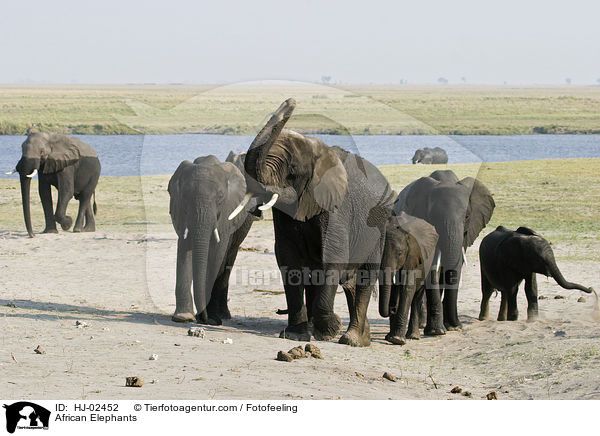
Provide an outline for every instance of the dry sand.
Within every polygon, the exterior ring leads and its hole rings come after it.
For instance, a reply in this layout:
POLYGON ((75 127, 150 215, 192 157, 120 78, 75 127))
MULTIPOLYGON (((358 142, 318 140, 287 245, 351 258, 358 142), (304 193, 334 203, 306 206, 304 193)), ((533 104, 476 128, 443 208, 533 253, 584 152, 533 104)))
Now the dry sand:
MULTIPOLYGON (((207 327, 204 339, 186 335, 191 324, 174 324, 170 319, 174 306, 176 235, 168 225, 151 226, 145 234, 100 231, 90 234, 37 235, 30 240, 24 231, 0 233, 0 390, 5 398, 32 399, 241 399, 469 399, 449 392, 455 385, 472 393, 472 399, 481 399, 491 391, 497 392, 499 399, 600 399, 600 324, 592 318, 594 298, 585 294, 585 302, 576 301, 584 294, 559 288, 551 279, 539 278, 541 321, 526 323, 526 301, 522 288, 519 297, 520 320, 515 322, 478 321, 480 293, 477 247, 470 248, 459 299, 459 312, 465 329, 439 337, 424 337, 403 347, 390 345, 384 340, 389 321, 378 316, 376 300, 371 301, 369 312, 373 345, 365 348, 353 348, 333 342, 317 342, 325 359, 302 359, 287 363, 274 360, 278 351, 291 349, 299 343, 278 338, 279 331, 286 325, 286 317, 275 315, 275 309, 287 307, 274 257, 272 222, 256 222, 242 247, 258 250, 239 252, 230 287, 230 308, 234 318, 221 327, 207 327), (142 388, 125 388, 126 376, 139 376, 146 382, 142 388), (266 270, 270 280, 248 280, 246 272, 266 270), (396 383, 381 378, 385 371, 399 378, 396 383), (38 345, 45 349, 45 355, 33 352, 38 345), (77 320, 89 326, 76 327, 77 320), (231 337, 231 345, 222 341, 231 337), (155 353, 158 360, 148 360, 155 353)), ((597 263, 561 261, 561 255, 577 247, 575 241, 573 246, 554 246, 560 266, 568 279, 599 288, 597 263)), ((341 293, 336 296, 336 311, 346 324, 348 320, 345 298, 341 293)), ((490 313, 495 320, 501 297, 492 297, 490 313)))

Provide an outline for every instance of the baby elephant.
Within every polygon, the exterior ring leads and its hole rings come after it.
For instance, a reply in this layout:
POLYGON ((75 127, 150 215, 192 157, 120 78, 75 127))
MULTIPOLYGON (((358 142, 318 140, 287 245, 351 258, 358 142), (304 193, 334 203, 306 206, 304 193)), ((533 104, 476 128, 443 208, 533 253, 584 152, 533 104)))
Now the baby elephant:
POLYGON ((427 276, 431 269, 438 237, 435 227, 423 220, 402 212, 399 216, 391 216, 386 223, 386 238, 381 263, 379 310, 381 316, 390 318, 390 330, 385 339, 394 344, 401 345, 406 344, 406 338, 413 339, 419 339, 420 310, 423 299, 427 276), (410 310, 410 323, 408 318, 410 310))
POLYGON ((576 283, 567 282, 558 268, 550 244, 538 234, 529 228, 519 227, 515 232, 499 226, 482 240, 479 251, 482 283, 482 299, 479 319, 484 320, 488 318, 490 296, 495 289, 501 292, 501 304, 498 316, 498 321, 513 321, 518 319, 517 300, 517 293, 520 283, 525 279, 525 291, 528 302, 528 321, 535 320, 538 316, 536 273, 551 276, 563 289, 577 289, 590 294, 593 290, 576 283))

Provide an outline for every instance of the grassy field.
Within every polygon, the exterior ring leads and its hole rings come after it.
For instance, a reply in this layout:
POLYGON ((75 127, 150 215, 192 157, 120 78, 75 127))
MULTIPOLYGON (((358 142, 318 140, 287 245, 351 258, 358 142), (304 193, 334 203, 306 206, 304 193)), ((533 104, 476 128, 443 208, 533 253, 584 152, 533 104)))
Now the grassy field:
MULTIPOLYGON (((579 259, 600 260, 600 175, 597 170, 600 166, 600 159, 567 159, 493 163, 487 163, 482 165, 460 164, 445 166, 401 165, 380 167, 396 191, 400 191, 405 185, 437 168, 451 168, 461 177, 469 175, 476 176, 487 185, 494 194, 496 209, 486 232, 501 224, 513 229, 522 225, 532 227, 552 241, 572 246, 572 250, 564 255, 570 258, 579 259)), ((97 219, 98 230, 104 232, 117 231, 121 232, 144 233, 147 226, 170 226, 167 186, 170 176, 129 177, 101 177, 97 191, 98 214, 97 219)), ((0 231, 24 231, 18 180, 0 179, 0 231)), ((43 227, 43 215, 34 180, 32 184, 32 217, 34 228, 39 232, 43 227)), ((72 216, 76 215, 77 202, 73 200, 68 209, 72 216)), ((267 220, 256 225, 270 225, 267 220)))
POLYGON ((292 96, 298 100, 298 106, 289 126, 306 133, 367 134, 521 134, 544 133, 600 133, 600 86, 513 87, 453 86, 378 86, 332 87, 317 85, 279 86, 259 86, 237 85, 224 86, 154 85, 92 86, 74 85, 1 85, 0 90, 0 134, 23 134, 30 125, 37 124, 43 130, 77 134, 178 133, 187 132, 233 134, 255 134, 267 114, 274 110, 284 98, 292 96))

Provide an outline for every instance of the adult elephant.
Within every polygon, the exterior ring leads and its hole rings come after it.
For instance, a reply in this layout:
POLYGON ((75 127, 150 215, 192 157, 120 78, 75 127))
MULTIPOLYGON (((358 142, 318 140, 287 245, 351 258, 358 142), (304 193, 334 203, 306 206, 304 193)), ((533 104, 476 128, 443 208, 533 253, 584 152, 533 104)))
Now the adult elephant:
POLYGON ((370 334, 366 311, 377 278, 385 235, 385 222, 391 211, 393 200, 392 191, 387 181, 377 168, 367 161, 338 147, 329 147, 319 139, 307 137, 283 128, 295 108, 295 101, 289 98, 275 112, 254 140, 248 150, 245 163, 248 191, 264 204, 261 209, 273 208, 276 258, 282 274, 288 308, 288 326, 281 332, 280 337, 301 340, 310 340, 309 321, 312 325, 312 333, 317 340, 329 340, 335 337, 341 326, 340 318, 332 311, 337 285, 342 284, 347 297, 350 319, 348 328, 338 341, 355 346, 366 346, 370 344, 370 334), (306 290, 306 306, 303 300, 306 290))
POLYGON ((238 157, 240 168, 231 162, 220 162, 213 154, 181 163, 169 181, 168 190, 170 197, 170 213, 173 225, 178 236, 175 298, 176 296, 176 308, 172 320, 176 322, 197 322, 205 324, 220 325, 223 319, 231 319, 227 303, 229 278, 239 248, 250 228, 255 217, 247 211, 252 205, 246 200, 231 221, 228 218, 245 197, 246 193, 246 182, 242 173, 243 157, 238 157), (193 300, 190 291, 193 282, 193 300), (194 303, 197 311, 194 316, 194 303))
POLYGON ((525 279, 525 291, 528 303, 528 321, 532 321, 538 318, 538 307, 536 273, 552 277, 563 289, 576 289, 590 294, 594 289, 566 281, 556 263, 552 249, 548 241, 532 230, 525 227, 519 227, 515 232, 500 225, 482 240, 479 251, 481 272, 482 298, 479 320, 484 320, 488 318, 489 312, 489 299, 495 288, 501 292, 501 303, 497 321, 513 321, 518 319, 517 294, 520 283, 525 279))
MULTIPOLYGON (((431 335, 444 334, 446 330, 454 330, 462 328, 457 311, 457 296, 463 262, 464 251, 473 244, 478 235, 491 218, 495 205, 492 195, 483 183, 471 177, 467 177, 461 180, 450 170, 438 170, 409 184, 399 195, 394 205, 394 213, 398 214, 403 211, 409 214, 425 220, 434 226, 439 236, 435 258, 440 257, 438 274, 434 272, 428 275, 429 279, 427 287, 427 322, 424 333, 431 335), (444 297, 442 309, 440 296, 443 292, 444 297)), ((436 262, 436 272, 438 269, 438 262, 436 262)))
POLYGON ((94 215, 96 211, 95 198, 92 206, 92 198, 100 175, 101 167, 97 154, 89 145, 78 139, 59 134, 34 132, 29 134, 22 146, 22 156, 15 169, 7 175, 19 171, 24 218, 27 231, 30 237, 34 237, 31 221, 30 208, 30 188, 31 180, 37 173, 39 177, 39 193, 45 216, 45 228, 43 233, 57 233, 56 221, 60 224, 63 230, 68 230, 73 223, 72 218, 66 215, 67 206, 72 196, 79 200, 79 208, 73 231, 78 232, 95 232, 95 220, 94 215), (58 200, 55 213, 53 210, 51 186, 58 188, 58 200))
POLYGON ((390 330, 385 339, 394 344, 401 345, 406 344, 406 338, 419 340, 420 334, 419 330, 421 306, 424 294, 426 277, 432 266, 438 235, 434 227, 425 221, 402 212, 398 216, 394 215, 389 218, 386 224, 386 236, 384 249, 381 261, 381 272, 379 282, 379 311, 381 316, 390 318, 390 330))
POLYGON ((432 148, 426 147, 416 150, 411 162, 414 164, 420 163, 425 164, 448 164, 448 157, 446 151, 439 147, 432 148))

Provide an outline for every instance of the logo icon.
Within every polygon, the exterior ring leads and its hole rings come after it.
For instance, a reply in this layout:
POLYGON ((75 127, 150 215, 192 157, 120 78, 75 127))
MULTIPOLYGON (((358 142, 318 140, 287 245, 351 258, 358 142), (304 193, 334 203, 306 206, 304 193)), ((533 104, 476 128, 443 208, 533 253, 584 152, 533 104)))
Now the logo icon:
POLYGON ((34 403, 22 401, 24 402, 17 402, 11 405, 4 404, 3 406, 6 410, 6 428, 9 433, 14 433, 17 428, 22 429, 48 429, 51 411, 34 403))

